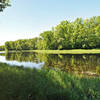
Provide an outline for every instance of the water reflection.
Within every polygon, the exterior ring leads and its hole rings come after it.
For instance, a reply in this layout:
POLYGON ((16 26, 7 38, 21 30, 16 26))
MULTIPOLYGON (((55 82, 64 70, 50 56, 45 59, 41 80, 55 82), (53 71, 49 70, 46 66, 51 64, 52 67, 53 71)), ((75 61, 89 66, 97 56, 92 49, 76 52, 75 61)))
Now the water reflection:
POLYGON ((45 54, 29 53, 8 53, 6 54, 0 54, 0 62, 8 63, 9 65, 9 63, 13 65, 13 64, 20 65, 18 66, 23 65, 25 67, 30 66, 28 67, 33 67, 35 66, 37 68, 41 68, 44 64, 44 67, 47 67, 55 69, 55 68, 59 68, 65 71, 78 73, 78 74, 82 73, 81 74, 83 73, 91 75, 91 74, 95 75, 96 71, 98 73, 100 73, 100 55, 59 55, 49 54, 45 54))
MULTIPOLYGON (((0 54, 0 62, 5 63, 10 65, 21 66, 35 68, 40 68, 44 66, 44 62, 42 62, 36 61, 36 63, 34 59, 34 62, 27 61, 21 60, 22 61, 15 59, 10 60, 10 58, 10 57, 14 57, 12 56, 11 56, 8 58, 7 56, 9 55, 7 53, 5 57, 5 54, 0 54)), ((12 55, 12 54, 11 53, 11 55, 12 55)))

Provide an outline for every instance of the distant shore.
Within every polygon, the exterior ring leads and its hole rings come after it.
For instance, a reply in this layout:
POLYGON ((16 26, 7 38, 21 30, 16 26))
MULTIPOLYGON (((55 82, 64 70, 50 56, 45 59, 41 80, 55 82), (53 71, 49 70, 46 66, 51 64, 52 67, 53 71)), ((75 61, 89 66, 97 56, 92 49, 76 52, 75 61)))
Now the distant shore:
MULTIPOLYGON (((33 52, 40 53, 53 54, 100 54, 100 49, 74 49, 72 50, 27 50, 13 51, 7 51, 8 53, 15 52, 33 52)), ((0 51, 0 53, 4 53, 4 51, 0 51)))

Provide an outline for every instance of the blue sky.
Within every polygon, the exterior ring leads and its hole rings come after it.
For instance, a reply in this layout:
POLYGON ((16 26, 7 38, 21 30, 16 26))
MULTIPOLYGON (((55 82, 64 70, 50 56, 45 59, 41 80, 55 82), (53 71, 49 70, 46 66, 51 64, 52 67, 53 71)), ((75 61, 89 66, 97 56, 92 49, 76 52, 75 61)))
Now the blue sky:
POLYGON ((4 12, 0 13, 0 45, 4 44, 5 41, 16 40, 18 39, 31 38, 38 36, 39 36, 40 33, 44 31, 49 30, 54 26, 55 26, 61 22, 61 21, 65 20, 69 20, 69 21, 73 20, 78 17, 87 18, 94 16, 99 16, 100 14, 100 0, 12 0, 11 5, 12 3, 12 6, 5 9, 4 12))

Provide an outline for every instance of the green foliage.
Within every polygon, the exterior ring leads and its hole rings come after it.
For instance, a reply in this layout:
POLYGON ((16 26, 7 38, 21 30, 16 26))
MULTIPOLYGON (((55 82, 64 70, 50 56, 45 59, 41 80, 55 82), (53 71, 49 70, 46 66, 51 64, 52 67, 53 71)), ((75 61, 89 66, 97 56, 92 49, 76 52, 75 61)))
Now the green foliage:
POLYGON ((93 18, 83 20, 82 18, 77 18, 75 21, 71 22, 67 21, 63 21, 58 25, 55 27, 50 31, 46 31, 40 34, 40 36, 36 38, 23 40, 11 41, 5 43, 6 50, 37 50, 35 49, 42 50, 59 50, 76 49, 91 49, 100 48, 100 26, 99 19, 100 21, 100 16, 96 16, 98 17, 91 17, 93 18))
POLYGON ((0 51, 5 51, 5 46, 3 45, 1 46, 0 47, 0 51))
POLYGON ((24 50, 31 50, 35 49, 33 50, 37 49, 36 45, 38 40, 38 38, 35 38, 31 39, 26 39, 14 41, 10 41, 5 43, 5 50, 21 50, 19 51, 24 50))
POLYGON ((10 4, 10 0, 0 0, 0 11, 4 11, 2 10, 4 9, 8 6, 10 6, 9 2, 10 4))
POLYGON ((40 38, 38 44, 37 43, 37 48, 41 50, 41 49, 44 50, 53 49, 54 48, 53 45, 54 37, 53 36, 53 32, 51 31, 46 31, 40 34, 40 38))
POLYGON ((100 17, 99 15, 96 19, 97 24, 100 24, 100 17))
POLYGON ((91 78, 77 77, 75 75, 71 74, 71 75, 58 69, 53 70, 51 69, 43 69, 39 70, 39 69, 26 68, 14 66, 8 66, 10 65, 0 63, 0 100, 14 100, 16 97, 16 100, 68 100, 66 99, 71 100, 100 100, 100 79, 98 78, 91 78))

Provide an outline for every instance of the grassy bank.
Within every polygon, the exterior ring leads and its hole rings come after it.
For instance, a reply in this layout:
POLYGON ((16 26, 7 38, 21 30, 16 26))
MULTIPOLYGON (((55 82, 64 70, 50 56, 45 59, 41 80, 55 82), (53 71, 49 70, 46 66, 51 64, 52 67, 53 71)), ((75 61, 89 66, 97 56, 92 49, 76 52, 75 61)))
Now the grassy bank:
POLYGON ((54 54, 100 54, 100 49, 75 49, 71 50, 28 50, 14 51, 7 51, 10 52, 32 52, 41 53, 54 54))
POLYGON ((99 54, 100 53, 100 49, 93 49, 89 50, 81 49, 75 49, 71 50, 35 50, 34 52, 40 53, 44 53, 55 54, 99 54))
POLYGON ((75 75, 71 75, 58 69, 54 70, 50 69, 44 69, 38 70, 40 69, 25 68, 21 67, 13 66, 12 67, 6 64, 0 63, 0 100, 100 100, 100 78, 91 78, 77 77, 75 75))

